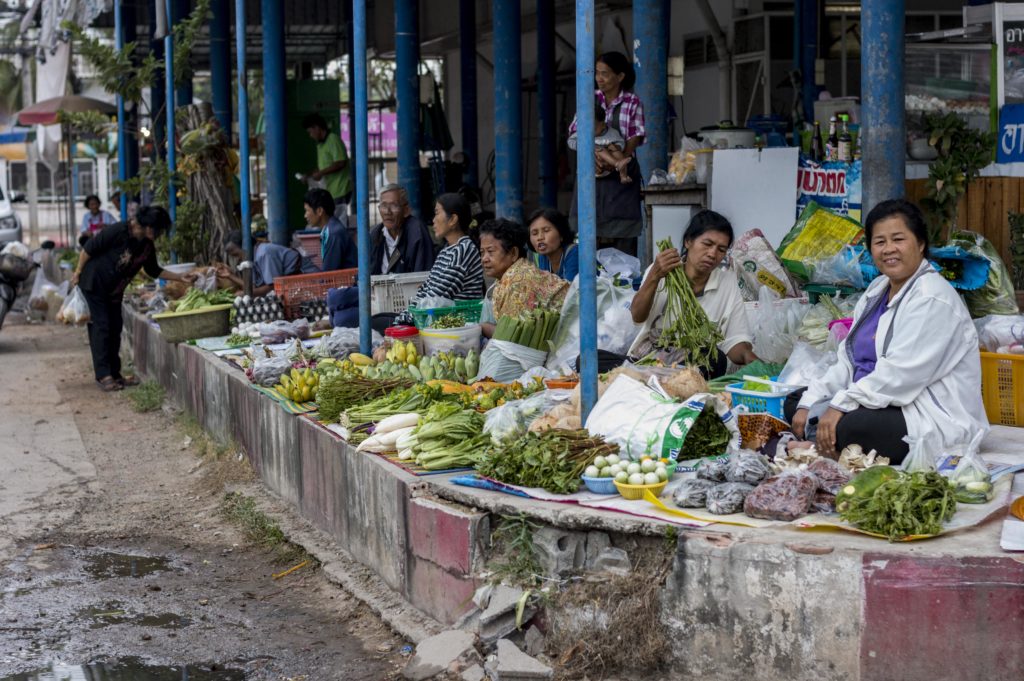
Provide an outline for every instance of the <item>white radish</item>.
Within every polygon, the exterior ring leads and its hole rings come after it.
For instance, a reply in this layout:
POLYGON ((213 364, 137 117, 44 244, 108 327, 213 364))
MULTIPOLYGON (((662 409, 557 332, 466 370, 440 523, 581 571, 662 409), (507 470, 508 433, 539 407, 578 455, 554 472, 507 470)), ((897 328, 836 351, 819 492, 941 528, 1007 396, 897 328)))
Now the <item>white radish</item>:
POLYGON ((399 414, 388 417, 382 420, 376 425, 375 434, 379 435, 400 429, 414 427, 417 425, 419 417, 417 413, 407 413, 403 414, 399 414))
POLYGON ((396 447, 400 450, 412 449, 419 442, 414 433, 411 431, 403 435, 396 441, 396 447))
POLYGON ((371 436, 358 445, 356 451, 359 452, 365 451, 376 452, 384 451, 383 446, 377 436, 371 436))
POLYGON ((412 449, 404 449, 399 452, 398 457, 399 459, 405 461, 414 459, 414 453, 412 449))
POLYGON ((376 436, 381 445, 389 448, 390 449, 400 449, 395 445, 401 437, 411 434, 415 427, 407 427, 383 433, 377 433, 376 436))

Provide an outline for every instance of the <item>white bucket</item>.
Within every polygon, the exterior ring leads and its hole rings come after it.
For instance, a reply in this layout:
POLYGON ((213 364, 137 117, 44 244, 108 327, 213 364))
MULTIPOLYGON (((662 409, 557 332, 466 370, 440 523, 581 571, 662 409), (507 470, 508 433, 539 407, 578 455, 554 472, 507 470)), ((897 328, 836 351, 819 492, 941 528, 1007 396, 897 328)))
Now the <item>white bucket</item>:
POLYGON ((426 328, 420 330, 420 336, 422 340, 425 354, 428 356, 443 352, 453 351, 463 355, 472 350, 479 350, 482 333, 480 324, 469 324, 462 327, 450 329, 440 329, 426 328))

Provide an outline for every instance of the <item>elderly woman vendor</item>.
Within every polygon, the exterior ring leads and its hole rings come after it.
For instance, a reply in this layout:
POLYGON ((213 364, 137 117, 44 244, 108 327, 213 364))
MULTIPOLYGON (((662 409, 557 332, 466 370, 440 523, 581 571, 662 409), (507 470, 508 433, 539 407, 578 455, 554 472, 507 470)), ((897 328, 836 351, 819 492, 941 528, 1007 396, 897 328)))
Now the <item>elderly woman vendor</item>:
POLYGON ((850 333, 839 347, 838 362, 800 394, 789 397, 785 411, 797 437, 803 437, 812 415, 824 410, 817 423, 817 446, 820 453, 831 457, 852 443, 901 463, 909 451, 903 437, 931 435, 939 447, 969 442, 977 432, 988 429, 980 388, 981 369, 977 333, 965 306, 951 285, 927 261, 928 236, 922 212, 912 203, 899 199, 879 203, 869 214, 864 227, 872 258, 882 275, 874 280, 857 304, 850 333))
POLYGON ((752 348, 752 337, 736 275, 730 270, 722 269, 721 265, 734 239, 732 226, 724 216, 711 210, 702 210, 693 216, 683 236, 683 254, 672 248, 661 252, 647 271, 644 280, 631 305, 632 321, 643 325, 628 354, 636 359, 657 352, 666 364, 674 361, 672 349, 659 348, 658 341, 665 323, 664 312, 668 297, 664 280, 673 269, 682 268, 701 306, 711 321, 719 326, 724 340, 718 344, 717 358, 709 373, 711 378, 726 374, 727 358, 737 365, 744 365, 757 360, 752 348))
POLYGON ((480 251, 482 264, 485 275, 496 280, 487 292, 484 310, 481 317, 483 335, 489 338, 493 336, 496 319, 507 316, 516 316, 538 307, 559 310, 570 286, 569 282, 551 273, 540 270, 528 260, 529 231, 521 224, 504 218, 485 221, 480 228, 480 251))

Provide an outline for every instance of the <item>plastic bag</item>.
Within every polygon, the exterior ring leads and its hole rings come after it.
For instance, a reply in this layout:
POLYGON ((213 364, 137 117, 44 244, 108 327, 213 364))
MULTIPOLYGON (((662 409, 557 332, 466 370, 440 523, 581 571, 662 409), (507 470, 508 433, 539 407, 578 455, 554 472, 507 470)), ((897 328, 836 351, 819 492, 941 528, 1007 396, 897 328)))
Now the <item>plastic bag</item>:
MULTIPOLYGON (((632 288, 617 285, 608 277, 598 277, 596 282, 598 325, 598 349, 617 354, 626 354, 641 327, 633 323, 629 308, 634 296, 632 288)), ((552 350, 547 359, 546 368, 565 374, 572 373, 579 353, 579 283, 577 278, 572 283, 562 305, 558 327, 550 342, 552 350)))
POLYGON ((739 482, 756 485, 770 476, 772 472, 768 459, 755 451, 741 450, 730 454, 725 476, 727 482, 739 482))
POLYGON ((919 438, 908 435, 902 439, 909 445, 909 452, 902 464, 902 468, 906 473, 917 472, 927 472, 936 470, 936 449, 932 447, 933 436, 925 435, 919 438))
POLYGON ((957 246, 972 254, 986 258, 990 263, 990 267, 988 279, 984 286, 976 290, 964 292, 963 296, 972 317, 977 318, 989 315, 1015 315, 1020 312, 1016 300, 1016 295, 1010 274, 997 249, 986 239, 980 235, 969 231, 957 231, 950 235, 950 245, 957 246))
POLYGON ((65 324, 78 325, 88 323, 91 319, 89 307, 84 295, 78 287, 76 286, 65 300, 57 314, 57 321, 65 324))
POLYGON ((817 478, 811 473, 798 470, 787 470, 780 475, 770 478, 746 496, 743 507, 745 515, 755 518, 782 521, 792 521, 805 515, 809 512, 818 488, 817 478))
POLYGON ((427 296, 417 301, 416 305, 417 309, 425 310, 449 307, 453 307, 456 303, 449 299, 438 296, 427 296))
POLYGON ((837 311, 839 318, 851 317, 861 294, 857 293, 846 297, 838 295, 829 299, 828 304, 821 302, 812 306, 810 310, 804 316, 798 331, 798 338, 809 343, 818 349, 825 349, 829 341, 829 330, 828 325, 835 320, 837 311))
POLYGON ((716 483, 723 483, 727 481, 727 477, 729 461, 727 457, 719 457, 717 458, 710 458, 701 460, 696 467, 696 474, 698 478, 710 481, 716 483))
POLYGON ((860 224, 848 217, 837 215, 811 200, 802 212, 794 226, 783 240, 777 252, 783 263, 789 271, 805 279, 810 279, 812 273, 808 263, 830 258, 840 252, 845 246, 859 244, 863 239, 863 230, 860 224))
POLYGON ((192 287, 205 293, 209 293, 217 290, 217 278, 216 271, 212 268, 194 270, 195 278, 192 287))
POLYGON ((513 400, 488 411, 485 417, 483 431, 489 434, 493 443, 497 446, 514 440, 525 434, 533 421, 551 409, 555 404, 568 402, 571 390, 555 390, 553 391, 542 391, 521 400, 513 400))
POLYGON ((720 455, 731 449, 739 449, 739 431, 735 416, 717 396, 706 394, 697 394, 685 402, 680 402, 626 375, 620 375, 610 384, 589 414, 585 426, 593 434, 603 435, 607 442, 618 444, 624 456, 635 460, 646 454, 658 458, 679 458, 694 459, 709 455, 720 455), (703 415, 702 429, 706 428, 699 443, 687 442, 689 434, 703 415), (717 419, 709 424, 708 418, 717 419))
POLYGON ((819 457, 810 463, 806 470, 817 477, 819 490, 835 495, 852 479, 852 473, 836 461, 823 457, 819 457))
POLYGON ((787 385, 805 387, 810 385, 816 379, 820 378, 837 360, 837 354, 833 351, 827 351, 816 348, 804 341, 798 341, 795 345, 785 366, 779 375, 778 382, 787 385))
POLYGON ((984 431, 979 431, 965 449, 964 453, 950 478, 955 487, 955 494, 957 501, 963 503, 982 504, 992 500, 994 493, 994 488, 990 471, 978 451, 981 441, 984 436, 984 431))
POLYGON ((292 322, 280 320, 259 325, 258 329, 262 343, 270 345, 283 343, 294 338, 304 340, 310 337, 310 326, 308 320, 301 318, 292 322))
POLYGON ((974 321, 979 338, 980 347, 989 352, 1024 354, 1024 315, 988 315, 974 321))
POLYGON ((597 262, 608 276, 613 278, 617 276, 621 279, 631 280, 640 277, 643 272, 639 258, 627 254, 615 248, 603 248, 596 252, 597 262))
POLYGON ((746 497, 755 490, 753 486, 743 483, 731 483, 727 482, 715 486, 707 491, 706 503, 708 512, 719 515, 726 515, 740 512, 743 508, 746 497))
POLYGON ((291 360, 286 357, 280 356, 273 356, 273 357, 257 359, 252 368, 252 381, 257 384, 266 387, 272 387, 278 383, 282 375, 290 371, 292 364, 291 360))
POLYGON ((748 314, 753 334, 753 346, 755 354, 764 361, 772 363, 784 363, 792 353, 804 318, 812 307, 803 299, 780 299, 779 294, 768 286, 760 288, 758 301, 753 304, 753 312, 748 314))
POLYGON ((709 148, 706 144, 688 136, 683 136, 679 150, 675 153, 670 161, 668 172, 670 180, 677 184, 682 184, 703 181, 696 177, 697 156, 700 150, 709 148))
POLYGON ((28 247, 24 244, 17 241, 6 244, 0 252, 0 255, 4 256, 9 255, 22 259, 27 260, 30 258, 31 253, 28 247))
POLYGON ((348 333, 338 334, 333 333, 322 338, 315 348, 314 352, 317 357, 326 358, 343 359, 353 352, 358 352, 360 346, 359 329, 339 329, 335 331, 343 331, 348 333))
POLYGON ((54 283, 45 276, 42 269, 38 269, 29 298, 29 308, 43 315, 49 314, 55 315, 64 301, 67 291, 54 283))
POLYGON ((546 351, 538 350, 507 341, 491 340, 480 355, 480 364, 476 380, 487 378, 500 382, 510 382, 520 377, 526 370, 543 365, 547 355, 546 351))
POLYGON ((835 286, 848 286, 859 289, 865 289, 865 284, 863 275, 860 265, 860 255, 862 247, 843 246, 839 252, 831 256, 807 263, 811 266, 810 282, 835 286))
POLYGON ((29 259, 20 257, 12 253, 0 254, 0 274, 8 278, 19 282, 25 280, 29 277, 35 264, 29 259))
POLYGON ((707 479, 697 478, 690 478, 682 481, 673 494, 673 500, 678 507, 685 508, 702 508, 706 507, 707 501, 707 492, 717 484, 707 479))
POLYGON ((799 296, 798 289, 791 276, 761 230, 753 229, 741 235, 734 243, 731 252, 731 266, 737 277, 741 293, 746 301, 754 301, 759 299, 760 290, 764 288, 770 289, 783 298, 794 298, 799 296))

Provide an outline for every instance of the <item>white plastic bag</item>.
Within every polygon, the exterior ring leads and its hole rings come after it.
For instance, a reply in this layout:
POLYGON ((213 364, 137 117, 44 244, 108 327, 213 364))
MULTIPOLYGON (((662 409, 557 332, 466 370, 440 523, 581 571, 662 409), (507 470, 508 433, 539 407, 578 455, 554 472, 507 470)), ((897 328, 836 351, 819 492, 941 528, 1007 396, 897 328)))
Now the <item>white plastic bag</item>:
POLYGON ((588 416, 585 426, 590 433, 602 435, 608 442, 618 444, 624 457, 635 460, 645 455, 661 458, 695 458, 685 448, 686 435, 707 404, 711 406, 722 420, 729 433, 729 440, 718 454, 739 448, 740 436, 736 416, 714 395, 698 394, 684 402, 677 401, 628 376, 619 375, 605 391, 588 416))
POLYGON ((544 414, 556 404, 568 400, 572 391, 564 390, 554 390, 552 391, 542 391, 523 399, 510 401, 487 412, 483 430, 490 435, 493 443, 499 445, 516 439, 526 433, 533 420, 544 414))
POLYGON ((919 472, 928 472, 936 470, 936 462, 938 450, 933 445, 933 436, 926 434, 919 438, 908 435, 902 439, 909 445, 909 451, 902 464, 902 468, 906 473, 919 472))
POLYGON ((44 315, 48 312, 55 313, 63 302, 66 292, 62 293, 60 287, 48 279, 40 268, 36 273, 32 289, 29 298, 29 308, 44 315))
POLYGON ((794 344, 792 352, 778 378, 778 382, 788 385, 806 387, 816 379, 821 377, 837 360, 837 353, 823 350, 801 341, 794 344))
POLYGON ((481 380, 486 377, 499 382, 510 382, 521 376, 523 372, 534 367, 543 366, 547 355, 546 351, 538 350, 507 341, 491 340, 481 354, 479 371, 475 380, 481 380))
POLYGON ((80 289, 76 286, 65 300, 57 314, 57 321, 62 323, 74 325, 87 324, 91 319, 90 312, 87 301, 80 289))
POLYGON ((802 322, 811 307, 805 299, 781 298, 778 293, 771 288, 765 286, 760 288, 758 301, 750 306, 754 308, 748 315, 754 336, 753 345, 755 354, 764 361, 772 363, 784 363, 791 354, 798 337, 802 322))
POLYGON ((987 315, 987 316, 974 320, 982 349, 991 352, 1019 354, 1024 354, 1024 315, 987 315))
POLYGON ((730 253, 732 270, 736 273, 741 292, 745 300, 754 301, 759 299, 759 291, 763 288, 770 288, 784 298, 793 298, 799 296, 798 289, 790 274, 761 230, 753 229, 737 238, 730 253))
POLYGON ((619 278, 631 280, 640 277, 642 273, 641 263, 639 259, 614 248, 605 248, 597 251, 596 256, 597 262, 605 271, 610 278, 618 275, 619 278))
MULTIPOLYGON (((629 308, 635 293, 631 287, 617 286, 611 278, 598 277, 596 283, 598 323, 598 349, 625 355, 640 329, 639 325, 634 324, 629 308)), ((579 282, 575 278, 563 302, 558 327, 551 341, 551 350, 546 363, 547 368, 565 374, 573 373, 579 351, 579 282)))
POLYGON ((978 451, 985 432, 980 430, 965 448, 964 453, 949 480, 955 485, 957 501, 963 503, 982 504, 992 500, 994 493, 994 487, 992 483, 992 477, 987 465, 980 455, 978 451))
POLYGON ((838 253, 829 257, 813 261, 810 282, 838 286, 851 286, 858 289, 865 289, 865 284, 859 261, 859 255, 854 247, 847 245, 838 253))
POLYGON ((6 244, 2 250, 0 250, 0 255, 11 255, 23 259, 29 259, 31 253, 28 247, 22 243, 17 241, 6 244))

